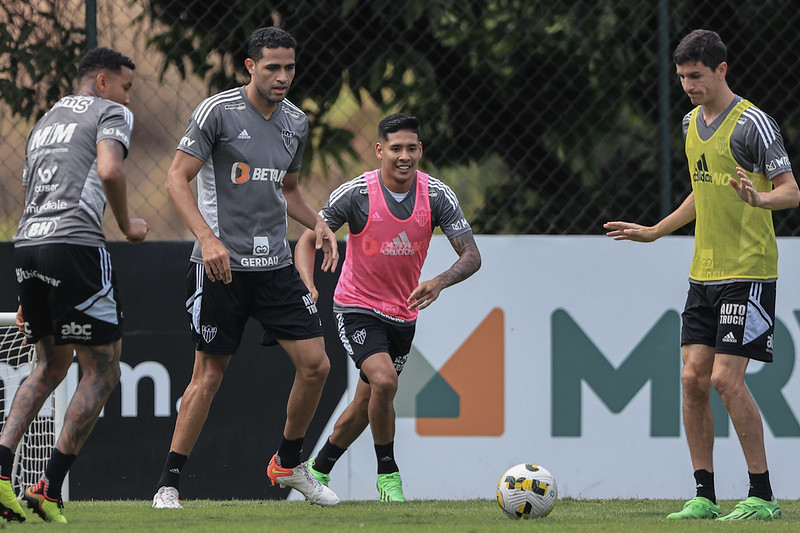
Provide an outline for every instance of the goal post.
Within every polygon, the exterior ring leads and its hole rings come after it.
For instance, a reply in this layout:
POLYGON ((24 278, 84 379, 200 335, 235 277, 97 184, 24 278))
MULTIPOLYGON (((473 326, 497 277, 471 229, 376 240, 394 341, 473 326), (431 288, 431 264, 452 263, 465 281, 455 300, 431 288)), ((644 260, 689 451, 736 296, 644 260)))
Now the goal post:
MULTIPOLYGON (((44 471, 52 449, 61 430, 67 402, 66 385, 62 382, 53 394, 48 398, 22 438, 16 450, 11 481, 19 496, 27 486, 35 484, 44 471)), ((36 351, 34 346, 25 344, 23 335, 15 324, 16 312, 2 312, 0 316, 0 397, 2 401, 2 422, 4 423, 14 397, 20 385, 36 365, 36 351)), ((68 501, 68 478, 62 487, 62 500, 68 501)))

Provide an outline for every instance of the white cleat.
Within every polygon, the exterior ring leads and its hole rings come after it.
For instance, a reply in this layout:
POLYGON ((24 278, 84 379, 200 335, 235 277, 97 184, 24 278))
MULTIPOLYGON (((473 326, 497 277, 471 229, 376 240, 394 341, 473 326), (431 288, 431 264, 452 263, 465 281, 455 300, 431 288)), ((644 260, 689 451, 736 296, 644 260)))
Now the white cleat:
POLYGON ((173 487, 162 486, 158 490, 153 499, 152 507, 155 509, 182 509, 183 507, 180 502, 178 490, 173 487))
POLYGON ((276 464, 274 456, 268 467, 268 475, 273 485, 276 483, 283 487, 291 487, 299 492, 312 503, 323 506, 335 506, 339 504, 339 499, 335 492, 315 479, 308 469, 306 463, 302 463, 291 469, 281 467, 276 464))

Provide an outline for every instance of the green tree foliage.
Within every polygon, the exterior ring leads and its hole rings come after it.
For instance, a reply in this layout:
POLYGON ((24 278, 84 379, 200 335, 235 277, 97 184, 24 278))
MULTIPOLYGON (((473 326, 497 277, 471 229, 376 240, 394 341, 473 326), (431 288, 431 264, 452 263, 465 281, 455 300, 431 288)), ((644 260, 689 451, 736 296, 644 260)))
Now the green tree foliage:
MULTIPOLYGON (((386 0, 129 0, 144 9, 140 22, 149 44, 163 54, 162 74, 172 67, 184 76, 201 76, 212 93, 241 83, 248 39, 255 28, 277 24, 297 37, 299 71, 292 90, 293 102, 315 102, 309 111, 313 137, 305 156, 322 155, 336 164, 356 155, 351 147, 352 134, 325 121, 346 79, 356 99, 364 92, 385 109, 402 109, 422 118, 426 159, 442 171, 463 169, 471 175, 492 172, 482 181, 472 225, 482 233, 600 233, 604 220, 625 219, 654 224, 658 218, 660 166, 669 162, 673 177, 670 197, 677 206, 689 191, 679 120, 691 108, 670 68, 669 125, 670 162, 659 161, 657 3, 628 0, 408 0, 401 2, 386 0)), ((791 160, 800 161, 795 143, 800 110, 794 101, 796 76, 782 66, 795 64, 795 47, 786 32, 776 37, 776 30, 797 18, 796 4, 790 0, 720 2, 713 0, 669 0, 669 54, 681 36, 700 26, 718 31, 729 46, 728 80, 735 92, 747 97, 780 122, 791 160)), ((73 83, 75 62, 83 43, 83 32, 54 14, 65 11, 66 0, 53 0, 50 12, 35 11, 25 0, 0 3, 0 85, 0 96, 18 116, 37 116, 73 83)), ((780 234, 800 233, 800 209, 775 214, 780 234)))
MULTIPOLYGON (((150 40, 167 58, 164 68, 174 66, 185 75, 187 60, 193 71, 206 76, 215 91, 233 85, 235 73, 224 65, 242 65, 250 32, 260 26, 277 23, 298 38, 300 67, 292 94, 297 102, 309 97, 320 106, 314 121, 324 117, 340 92, 344 71, 356 97, 364 90, 384 107, 395 106, 419 115, 423 119, 427 158, 438 166, 464 164, 501 155, 510 171, 502 180, 487 179, 484 204, 472 221, 480 232, 558 233, 579 231, 603 216, 593 199, 608 185, 604 172, 619 178, 619 167, 632 159, 655 175, 654 153, 656 128, 652 99, 641 97, 651 91, 657 75, 654 47, 655 24, 652 7, 636 2, 582 0, 560 4, 538 0, 407 0, 401 9, 388 0, 321 0, 233 3, 229 2, 187 3, 170 0, 147 0, 147 14, 163 23, 150 40), (628 107, 625 116, 614 113, 614 102, 602 107, 610 92, 628 107), (587 123, 596 131, 587 138, 587 123)), ((632 171, 618 181, 624 190, 639 177, 632 171)), ((640 190, 633 188, 620 202, 634 201, 640 190)))
POLYGON ((85 34, 82 27, 77 27, 65 18, 67 2, 63 0, 35 3, 17 0, 0 2, 0 99, 7 104, 13 115, 25 119, 39 118, 60 96, 71 92, 76 73, 76 67, 85 44, 85 34))

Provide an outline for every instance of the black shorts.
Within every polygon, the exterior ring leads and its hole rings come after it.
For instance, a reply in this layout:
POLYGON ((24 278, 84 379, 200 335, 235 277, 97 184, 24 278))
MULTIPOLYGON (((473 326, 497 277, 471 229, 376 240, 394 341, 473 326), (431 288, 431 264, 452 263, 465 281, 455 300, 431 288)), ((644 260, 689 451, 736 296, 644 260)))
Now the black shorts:
POLYGON ((187 277, 188 298, 185 306, 191 318, 191 326, 196 348, 208 354, 219 355, 232 355, 238 349, 247 320, 250 316, 260 323, 264 331, 262 345, 276 345, 278 340, 299 340, 320 337, 324 334, 315 302, 293 265, 270 271, 232 271, 232 283, 211 282, 205 272, 204 265, 191 263, 187 277))
POLYGON ((715 347, 716 353, 738 355, 764 362, 773 362, 773 339, 775 316, 776 283, 772 281, 738 281, 724 284, 702 284, 690 282, 685 309, 682 314, 682 324, 681 345, 698 344, 715 347))
POLYGON ((104 247, 94 247, 65 244, 42 244, 44 245, 16 247, 14 252, 19 301, 22 307, 25 335, 28 342, 33 343, 48 335, 53 335, 55 345, 75 344, 95 346, 109 344, 122 338, 122 312, 109 253, 104 247))
MULTIPOLYGON (((398 375, 402 372, 412 345, 413 338, 415 333, 415 324, 405 325, 392 324, 382 320, 374 314, 355 312, 336 313, 337 325, 340 339, 347 353, 354 361, 357 369, 361 368, 362 362, 375 353, 388 353, 391 357, 398 375)), ((364 382, 369 383, 365 374, 361 370, 360 377, 364 382)))

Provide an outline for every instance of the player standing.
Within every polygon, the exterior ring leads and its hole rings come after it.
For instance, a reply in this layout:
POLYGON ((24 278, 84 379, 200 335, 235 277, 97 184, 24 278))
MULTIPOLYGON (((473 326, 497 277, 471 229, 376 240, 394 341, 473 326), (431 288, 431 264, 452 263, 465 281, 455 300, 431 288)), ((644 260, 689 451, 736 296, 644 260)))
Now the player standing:
MULTIPOLYGON (((334 431, 316 457, 309 461, 309 469, 320 482, 327 486, 334 463, 370 424, 378 466, 377 486, 381 501, 405 501, 399 469, 394 456, 395 414, 393 403, 401 373, 412 344, 418 312, 436 300, 441 290, 467 278, 479 269, 481 260, 471 229, 452 190, 442 182, 417 170, 422 151, 419 122, 416 117, 400 113, 387 116, 379 123, 376 153, 382 166, 350 181, 334 190, 320 214, 333 231, 348 223, 349 236, 345 260, 334 295, 334 308, 343 345, 361 374, 353 399, 336 422, 334 431), (418 283, 433 229, 441 227, 459 257, 449 269, 432 279, 418 283)), ((314 255, 314 234, 306 230, 296 245, 296 266, 313 295, 317 297, 313 277, 314 255)), ((335 269, 336 263, 323 259, 323 270, 335 269)))
POLYGON ((166 178, 169 196, 196 239, 187 278, 187 302, 196 348, 193 374, 181 401, 170 449, 153 502, 153 508, 179 508, 179 474, 198 438, 225 371, 240 342, 246 321, 251 316, 262 324, 268 344, 281 344, 297 370, 287 405, 287 417, 280 447, 269 463, 267 474, 272 482, 295 488, 313 503, 329 506, 339 503, 335 493, 315 480, 301 461, 302 443, 319 401, 330 368, 316 306, 292 264, 291 251, 286 240, 287 215, 314 230, 316 243, 334 262, 339 258, 334 234, 306 202, 298 185, 298 173, 309 127, 306 115, 285 98, 295 74, 295 40, 281 28, 269 27, 256 30, 251 37, 245 66, 251 77, 249 84, 210 96, 195 109, 166 178), (197 176, 198 195, 196 200, 189 184, 197 176))
POLYGON ((798 206, 800 195, 778 126, 772 118, 746 100, 732 92, 725 79, 728 69, 726 47, 715 32, 697 29, 683 38, 672 55, 684 91, 696 107, 683 118, 686 151, 693 191, 676 210, 651 228, 626 222, 609 222, 604 225, 613 239, 650 242, 695 220, 695 249, 691 265, 688 296, 682 318, 682 372, 684 424, 696 481, 697 496, 687 502, 681 511, 668 515, 669 519, 718 518, 722 520, 779 519, 781 510, 774 498, 769 478, 760 413, 744 381, 749 359, 772 362, 778 252, 771 211, 798 206), (737 504, 732 512, 723 517, 715 496, 713 458, 714 429, 709 394, 711 385, 717 390, 734 424, 747 463, 750 482, 748 498, 737 504))
POLYGON ((78 93, 61 98, 36 124, 28 137, 22 184, 26 188, 25 209, 15 238, 15 263, 20 305, 16 320, 29 344, 36 343, 37 365, 17 391, 0 434, 0 512, 7 521, 26 520, 10 481, 15 449, 44 402, 65 377, 76 353, 82 376, 65 413, 64 424, 41 480, 23 494, 28 506, 46 521, 67 523, 62 513, 61 490, 65 476, 92 430, 109 395, 119 382, 122 327, 122 314, 102 225, 105 206, 108 201, 119 227, 131 243, 142 243, 149 229, 144 220, 128 217, 123 159, 127 156, 133 124, 133 114, 127 109, 136 65, 127 57, 109 48, 96 48, 86 53, 77 67, 78 93))

